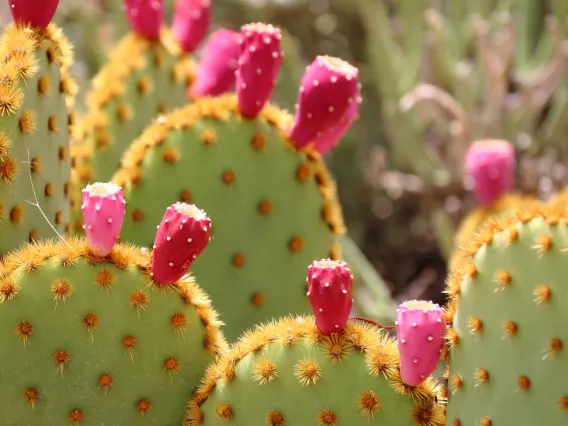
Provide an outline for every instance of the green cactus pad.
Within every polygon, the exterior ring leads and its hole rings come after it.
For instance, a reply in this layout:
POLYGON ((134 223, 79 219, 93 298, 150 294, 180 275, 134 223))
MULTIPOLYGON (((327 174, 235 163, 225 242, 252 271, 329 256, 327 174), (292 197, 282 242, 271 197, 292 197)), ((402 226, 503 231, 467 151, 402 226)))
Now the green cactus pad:
POLYGON ((74 190, 73 204, 75 229, 80 229, 82 222, 80 215, 80 192, 88 183, 109 181, 119 165, 121 157, 132 141, 139 137, 143 130, 153 119, 169 110, 185 105, 189 101, 185 90, 193 83, 195 66, 193 59, 181 51, 170 31, 163 29, 159 41, 149 41, 134 33, 126 35, 110 55, 109 60, 93 80, 92 86, 87 95, 88 113, 79 120, 74 129, 75 143, 72 150, 74 165, 74 190))
POLYGON ((238 341, 228 353, 208 369, 202 384, 190 401, 185 426, 213 426, 221 423, 238 426, 318 425, 322 426, 349 425, 404 425, 436 426, 444 424, 444 409, 441 384, 430 378, 416 388, 405 385, 400 379, 398 350, 392 338, 378 328, 357 320, 350 320, 342 332, 329 336, 322 335, 315 326, 313 317, 285 318, 255 329, 238 341))
POLYGON ((206 296, 189 277, 169 287, 160 286, 151 280, 149 270, 150 254, 135 247, 118 244, 107 258, 96 257, 90 250, 86 241, 78 240, 29 246, 9 255, 0 276, 0 396, 1 424, 8 426, 34 425, 51 426, 149 425, 178 426, 183 420, 187 399, 198 384, 205 368, 226 346, 219 331, 215 313, 210 306, 206 296))
POLYGON ((68 75, 68 68, 72 60, 70 46, 60 30, 52 24, 42 31, 10 23, 5 29, 0 40, 0 135, 0 255, 20 246, 22 242, 55 237, 52 226, 61 234, 65 233, 69 220, 69 183, 71 176, 71 168, 69 152, 69 123, 72 117, 70 113, 75 92, 75 85, 68 75))
POLYGON ((236 99, 232 94, 217 98, 204 98, 189 106, 157 120, 126 152, 122 168, 113 179, 122 187, 129 207, 121 234, 122 238, 147 247, 153 244, 156 226, 160 223, 165 208, 178 200, 194 203, 208 213, 212 222, 213 241, 192 267, 192 271, 214 302, 226 327, 225 332, 228 339, 233 340, 244 330, 275 316, 310 312, 305 280, 307 267, 316 258, 328 257, 339 258, 335 236, 343 231, 343 224, 334 186, 319 155, 313 152, 295 150, 282 131, 291 117, 268 105, 259 118, 252 120, 244 119, 238 112, 236 99))
POLYGON ((503 426, 526 425, 568 425, 568 357, 565 346, 568 342, 568 329, 566 322, 568 291, 565 280, 568 273, 568 255, 566 248, 568 241, 568 219, 562 210, 549 209, 542 211, 535 209, 515 212, 501 220, 489 222, 470 248, 471 256, 460 271, 454 271, 448 282, 448 292, 452 299, 447 308, 447 319, 453 323, 448 332, 448 340, 451 347, 449 369, 450 395, 448 409, 448 425, 495 425, 503 426))

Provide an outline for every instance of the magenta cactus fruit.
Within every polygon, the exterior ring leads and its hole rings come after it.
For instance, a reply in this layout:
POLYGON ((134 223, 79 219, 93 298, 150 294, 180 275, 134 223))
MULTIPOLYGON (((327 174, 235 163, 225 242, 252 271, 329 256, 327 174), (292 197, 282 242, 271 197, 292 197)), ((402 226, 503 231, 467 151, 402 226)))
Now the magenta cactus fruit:
POLYGON ((241 48, 239 41, 241 36, 237 32, 225 29, 221 29, 214 32, 209 38, 201 54, 195 83, 190 88, 189 93, 191 98, 195 98, 201 96, 218 96, 233 89, 235 84, 235 72, 241 48))
POLYGON ((360 93, 360 87, 359 89, 356 98, 350 100, 350 104, 344 116, 338 122, 322 132, 314 141, 314 148, 323 156, 336 146, 347 132, 352 125, 358 118, 361 101, 360 93))
POLYGON ((118 239, 123 224, 125 213, 125 202, 121 187, 112 183, 95 183, 87 186, 82 192, 83 196, 82 210, 84 221, 83 228, 92 251, 99 256, 106 256, 110 254, 118 239))
POLYGON ((167 208, 157 232, 153 248, 152 263, 151 267, 153 280, 161 284, 166 285, 174 283, 186 274, 191 265, 203 251, 210 241, 211 223, 206 213, 194 205, 178 202, 167 208))
POLYGON ((279 29, 271 25, 260 23, 247 24, 241 28, 241 48, 236 75, 236 88, 238 99, 239 111, 243 116, 252 118, 258 115, 270 97, 281 65, 283 54, 281 47, 281 33, 279 29))
POLYGON ((402 303, 397 310, 397 319, 396 324, 398 344, 400 357, 400 371, 403 382, 411 386, 417 386, 426 380, 435 369, 439 360, 441 350, 445 342, 444 338, 446 325, 443 316, 443 312, 439 305, 425 301, 413 300, 402 303))
POLYGON ((352 295, 352 284, 353 278, 346 262, 328 260, 316 260, 309 266, 307 280, 308 286, 308 290, 307 294, 311 304, 314 313, 316 326, 322 333, 326 334, 337 333, 343 330, 351 311, 353 302, 352 295))
POLYGON ((490 140, 474 141, 470 146, 466 155, 465 164, 466 172, 473 182, 473 192, 479 204, 485 207, 489 207, 501 197, 512 189, 514 182, 514 173, 516 164, 514 147, 509 142, 502 140, 490 140))
POLYGON ((124 0, 124 5, 127 17, 132 30, 141 36, 147 39, 152 40, 159 38, 161 26, 163 21, 164 12, 163 11, 163 0, 124 0))
POLYGON ((185 52, 190 53, 194 52, 205 37, 211 23, 211 0, 176 0, 172 29, 177 41, 185 52))
MULTIPOLYGON (((318 56, 307 68, 301 83, 294 121, 289 135, 296 147, 301 148, 313 142, 331 129, 345 117, 348 117, 347 113, 353 103, 358 101, 359 93, 358 69, 343 60, 327 56, 318 56)), ((338 128, 334 133, 338 134, 338 128)))
POLYGON ((30 25, 35 27, 46 28, 50 23, 55 13, 58 6, 59 0, 44 0, 39 7, 36 0, 9 0, 8 3, 13 17, 16 22, 30 25))

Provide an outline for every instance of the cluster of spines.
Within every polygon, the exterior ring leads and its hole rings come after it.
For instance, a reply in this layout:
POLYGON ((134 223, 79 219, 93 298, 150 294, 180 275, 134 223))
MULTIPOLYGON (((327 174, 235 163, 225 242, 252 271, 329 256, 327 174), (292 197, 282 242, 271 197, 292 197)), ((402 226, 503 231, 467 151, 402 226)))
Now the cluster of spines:
MULTIPOLYGON (((0 117, 18 114, 24 101, 24 87, 28 85, 28 81, 41 72, 36 55, 40 49, 44 48, 48 63, 55 64, 59 67, 61 75, 58 82, 52 82, 46 74, 38 79, 36 89, 40 96, 46 96, 54 91, 59 92, 64 99, 69 110, 73 107, 76 85, 67 72, 72 60, 72 53, 69 43, 59 28, 52 24, 43 29, 33 28, 20 24, 10 24, 5 29, 0 42, 0 117)), ((6 184, 11 184, 22 172, 20 163, 21 159, 15 159, 9 155, 13 142, 8 134, 0 129, 0 179, 6 184)), ((24 137, 33 135, 39 125, 46 125, 50 132, 58 132, 61 126, 71 126, 74 121, 74 113, 70 112, 66 123, 58 123, 55 116, 50 116, 45 124, 38 124, 35 111, 24 108, 19 117, 18 129, 24 137)), ((0 219, 8 218, 15 225, 21 225, 25 219, 25 210, 23 202, 7 207, 0 198, 0 219)), ((29 170, 31 174, 42 173, 42 157, 29 158, 29 170)), ((42 189, 42 193, 47 197, 53 196, 56 189, 49 181, 42 189)), ((62 145, 58 151, 59 161, 68 161, 68 148, 62 145)), ((59 210, 51 220, 58 226, 63 224, 63 212, 59 210)), ((38 230, 30 229, 29 242, 36 241, 40 236, 38 230)), ((69 193, 69 183, 65 183, 61 189, 66 197, 69 193)), ((29 86, 26 90, 34 90, 29 86)))
MULTIPOLYGON (((448 277, 445 293, 449 295, 449 301, 444 310, 444 316, 448 326, 446 334, 447 348, 445 359, 451 357, 451 349, 460 345, 460 335, 453 326, 453 321, 458 309, 461 290, 461 284, 464 279, 475 279, 477 275, 477 268, 474 262, 475 255, 484 247, 492 244, 497 235, 503 233, 506 244, 515 244, 519 237, 519 226, 529 223, 532 219, 542 219, 545 224, 553 226, 561 224, 568 227, 568 216, 562 206, 556 204, 540 205, 531 203, 525 207, 514 211, 502 218, 492 218, 485 223, 469 246, 465 249, 464 263, 452 271, 448 277)), ((536 238, 532 247, 535 251, 535 257, 539 258, 553 248, 554 243, 551 234, 544 233, 536 238)), ((495 272, 493 279, 496 292, 506 290, 509 286, 514 284, 514 277, 511 271, 500 269, 495 272)), ((536 283, 533 292, 533 300, 536 305, 545 305, 553 295, 551 290, 546 284, 536 283)), ((541 348, 543 359, 552 356, 563 349, 564 343, 557 337, 552 337, 546 347, 541 348)), ((462 387, 466 379, 457 375, 452 375, 451 370, 447 369, 444 373, 444 377, 448 380, 450 392, 458 392, 462 387)), ((502 325, 503 338, 512 338, 518 333, 518 325, 513 319, 506 319, 502 325)), ((471 334, 478 334, 482 333, 484 325, 480 318, 473 316, 467 319, 467 326, 471 334)), ((490 371, 480 366, 476 370, 473 378, 477 387, 490 380, 490 371)), ((527 391, 531 386, 530 378, 524 374, 519 373, 517 380, 517 387, 519 391, 527 391)), ((559 396, 557 402, 560 408, 568 412, 568 394, 559 396)), ((482 425, 491 426, 492 422, 488 417, 484 417, 480 420, 482 425)), ((458 426, 462 424, 459 419, 453 419, 452 424, 458 426)), ((568 252, 568 246, 559 248, 560 252, 568 252)))
MULTIPOLYGON (((184 304, 193 306, 205 330, 204 348, 216 356, 226 351, 226 343, 219 331, 219 322, 215 313, 211 308, 207 295, 193 283, 192 279, 183 279, 167 288, 153 281, 151 277, 149 254, 131 245, 116 245, 108 256, 102 257, 95 254, 84 239, 70 239, 67 243, 59 242, 55 243, 44 242, 28 246, 7 256, 0 271, 0 304, 9 303, 17 298, 21 289, 13 276, 19 272, 28 273, 37 269, 47 262, 53 262, 63 268, 70 267, 80 259, 84 259, 92 266, 110 263, 116 270, 124 270, 133 266, 142 272, 147 285, 159 291, 177 291, 184 304)), ((75 287, 71 279, 59 278, 52 282, 50 290, 55 310, 58 303, 72 303, 75 287)), ((103 267, 94 270, 93 283, 102 291, 111 292, 114 285, 114 273, 112 269, 103 267)), ((25 346, 38 333, 36 325, 25 319, 20 319, 14 326, 15 335, 25 346)), ((151 301, 148 291, 143 287, 131 292, 127 301, 130 307, 142 315, 144 310, 151 301)), ((63 376, 65 367, 73 363, 73 354, 64 348, 54 347, 52 352, 48 354, 59 373, 63 376)), ((88 338, 96 338, 97 327, 104 318, 104 313, 88 312, 80 319, 88 338)), ((128 334, 116 342, 134 362, 136 346, 139 342, 136 334, 128 334)), ((173 312, 167 325, 177 333, 183 333, 188 324, 186 313, 180 312, 173 312)), ((112 372, 102 371, 93 385, 105 393, 110 391, 114 383, 112 372)), ((29 386, 22 390, 22 397, 33 407, 41 398, 41 388, 29 386)), ((181 367, 178 359, 170 357, 163 360, 160 367, 164 374, 173 375, 178 373, 181 367)), ((132 404, 143 416, 151 407, 151 398, 142 398, 132 404)), ((83 419, 83 412, 77 408, 70 411, 69 419, 78 422, 83 419)))
MULTIPOLYGON (((313 317, 303 316, 294 318, 286 318, 263 325, 258 325, 254 330, 246 332, 227 354, 208 368, 205 377, 189 403, 185 426, 200 426, 203 421, 203 412, 201 407, 214 391, 218 382, 231 383, 236 377, 236 364, 247 355, 258 352, 267 344, 277 344, 284 348, 288 348, 297 343, 302 342, 320 346, 320 356, 331 360, 332 364, 341 363, 353 350, 364 355, 369 374, 375 377, 384 377, 394 391, 412 398, 416 403, 412 416, 417 426, 438 426, 443 424, 444 410, 444 394, 443 387, 430 378, 418 386, 410 386, 404 383, 400 375, 398 352, 394 340, 386 334, 381 333, 372 325, 355 320, 350 320, 342 332, 329 335, 322 334, 317 328, 313 317)), ((315 386, 324 375, 316 359, 302 359, 295 365, 294 374, 299 386, 315 386)), ((353 404, 359 408, 363 420, 371 418, 381 411, 381 397, 371 390, 367 390, 359 395, 353 396, 353 404)), ((252 378, 260 387, 278 379, 278 371, 275 364, 267 357, 258 357, 251 372, 252 378)), ((323 409, 315 420, 321 426, 334 426, 342 422, 331 409, 323 409)), ((227 403, 219 403, 215 409, 217 420, 227 423, 233 418, 233 407, 227 403)), ((286 424, 284 413, 267 408, 266 424, 273 426, 286 424)))
MULTIPOLYGON (((239 116, 237 100, 234 95, 225 95, 215 98, 203 98, 188 106, 162 117, 147 128, 142 137, 131 146, 122 160, 122 167, 113 179, 116 184, 125 187, 129 184, 136 186, 144 179, 141 165, 147 150, 163 145, 170 132, 176 129, 188 129, 200 120, 208 118, 224 120, 231 116, 239 116)), ((306 160, 299 164, 295 176, 298 181, 305 182, 315 179, 323 200, 322 218, 334 234, 341 234, 345 231, 341 211, 336 199, 336 188, 320 155, 311 148, 305 148, 306 160)), ((260 114, 271 126, 281 132, 283 142, 292 150, 296 150, 283 131, 291 121, 291 117, 283 113, 277 108, 268 105, 263 108, 260 114)), ((266 137, 260 132, 251 137, 250 145, 251 149, 261 152, 266 148, 266 137)), ((206 128, 200 136, 205 149, 210 145, 218 142, 214 129, 206 128)), ((301 251, 305 244, 301 236, 292 236, 286 243, 292 252, 301 251)), ((165 148, 162 153, 163 162, 175 164, 179 158, 179 154, 172 148, 165 148)), ((272 211, 271 201, 267 199, 258 200, 257 211, 262 215, 269 215, 272 211)), ((238 178, 232 170, 227 170, 218 177, 228 187, 238 178)), ((139 222, 145 219, 144 211, 136 208, 130 212, 132 221, 139 222)), ((191 188, 180 190, 179 201, 191 202, 192 195, 191 188)), ((246 261, 242 254, 236 253, 231 260, 235 267, 241 267, 246 261)), ((333 259, 338 259, 340 255, 338 246, 333 246, 329 256, 333 259)))

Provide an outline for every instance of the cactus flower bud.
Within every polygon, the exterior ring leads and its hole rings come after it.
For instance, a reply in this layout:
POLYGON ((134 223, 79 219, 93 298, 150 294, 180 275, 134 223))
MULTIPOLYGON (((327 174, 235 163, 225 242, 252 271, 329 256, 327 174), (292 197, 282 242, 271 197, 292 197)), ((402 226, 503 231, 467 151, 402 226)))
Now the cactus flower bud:
POLYGON ((221 29, 214 32, 209 38, 207 43, 202 51, 197 72, 196 80, 189 90, 190 97, 195 98, 201 96, 218 96, 233 89, 235 84, 235 72, 241 48, 239 41, 240 37, 238 33, 227 29, 221 29))
POLYGON ((152 263, 151 269, 154 280, 159 283, 165 285, 174 283, 186 274, 191 265, 203 251, 210 241, 211 222, 206 213, 194 205, 178 202, 167 208, 157 232, 153 248, 152 263))
POLYGON ((308 295, 314 314, 317 328, 324 334, 338 333, 344 328, 352 308, 353 301, 352 296, 352 282, 353 278, 349 270, 347 263, 341 261, 321 260, 316 260, 309 266, 307 279, 308 285, 308 295))
POLYGON ((400 370, 402 381, 411 386, 417 386, 426 380, 435 369, 439 360, 441 350, 445 342, 444 338, 446 326, 440 306, 431 302, 413 300, 402 303, 397 311, 397 319, 396 323, 398 344, 400 357, 400 370))
POLYGON ((125 9, 128 20, 132 30, 141 36, 147 39, 152 40, 159 38, 161 26, 163 21, 163 0, 124 0, 125 9))
POLYGON ((106 256, 110 254, 119 236, 123 224, 125 213, 125 202, 121 187, 112 183, 93 183, 82 190, 83 198, 82 210, 84 221, 83 228, 92 251, 99 256, 106 256))
MULTIPOLYGON (((327 56, 319 56, 307 68, 302 80, 293 124, 289 135, 296 147, 301 148, 313 142, 340 122, 343 117, 347 117, 347 112, 353 103, 358 102, 359 92, 358 69, 343 60, 327 56)), ((338 133, 337 128, 334 133, 338 133)))
POLYGON ((211 24, 211 0, 176 0, 172 28, 174 35, 184 51, 188 53, 194 52, 205 37, 211 24))
POLYGON ((9 0, 9 6, 14 20, 18 23, 22 23, 41 28, 46 28, 50 23, 55 13, 58 6, 59 0, 44 0, 39 7, 36 0, 9 0))
POLYGON ((327 153, 337 145, 350 128, 353 123, 357 120, 361 101, 361 97, 358 95, 355 102, 351 103, 345 114, 339 121, 339 122, 333 125, 328 129, 322 132, 314 141, 314 147, 321 155, 325 155, 327 153))
POLYGON ((489 207, 512 188, 514 183, 514 174, 516 162, 513 145, 503 140, 484 140, 474 142, 471 144, 466 155, 465 164, 466 172, 473 182, 473 188, 474 194, 479 204, 485 207, 489 207))
POLYGON ((236 73, 236 88, 240 113, 246 117, 254 117, 258 115, 270 97, 279 71, 283 55, 280 45, 281 35, 280 29, 261 23, 247 24, 241 28, 241 50, 236 73))

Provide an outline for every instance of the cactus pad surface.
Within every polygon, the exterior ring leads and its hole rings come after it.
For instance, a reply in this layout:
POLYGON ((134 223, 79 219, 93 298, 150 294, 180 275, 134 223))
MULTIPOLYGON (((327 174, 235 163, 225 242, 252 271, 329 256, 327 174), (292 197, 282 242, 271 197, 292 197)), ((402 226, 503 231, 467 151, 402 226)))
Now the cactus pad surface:
POLYGON ((0 407, 3 425, 66 425, 85 426, 116 425, 147 425, 176 426, 182 423, 187 399, 198 384, 205 368, 226 346, 219 331, 216 316, 205 293, 188 277, 170 286, 161 286, 150 278, 150 254, 133 246, 117 245, 108 257, 97 257, 83 238, 72 241, 31 245, 9 255, 0 273, 0 407))
POLYGON ((559 425, 568 423, 568 359, 565 348, 568 337, 566 318, 568 259, 568 219, 562 209, 531 207, 511 213, 505 218, 490 221, 470 246, 467 262, 449 278, 447 291, 452 299, 447 308, 447 319, 452 325, 446 334, 450 347, 448 425, 559 425))

